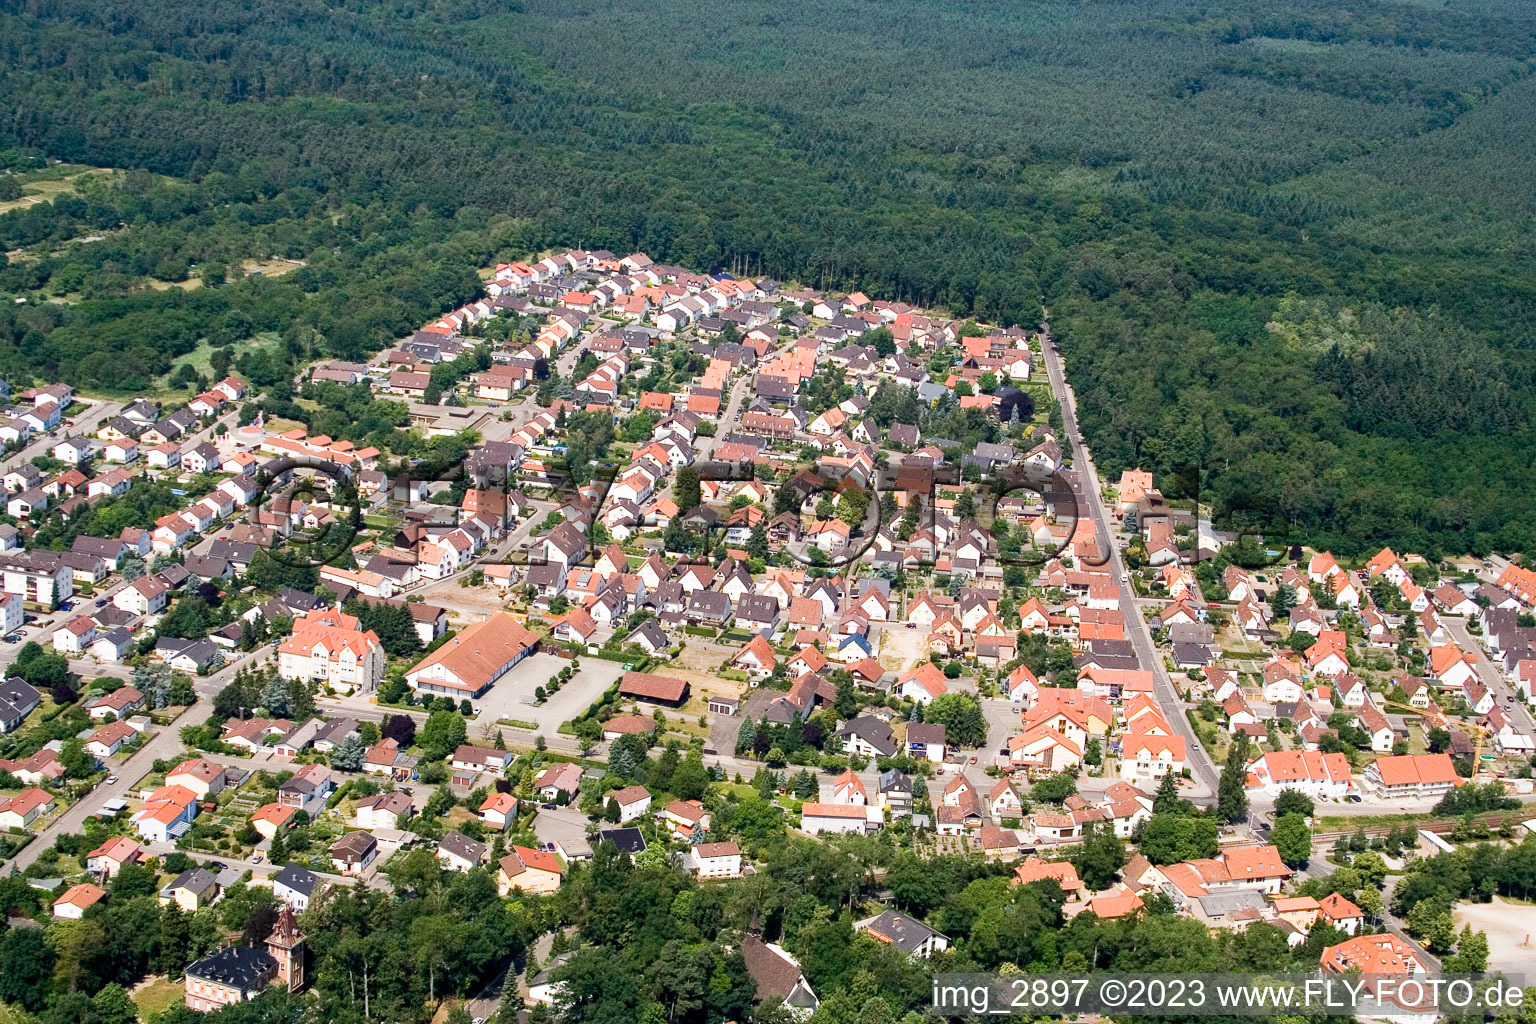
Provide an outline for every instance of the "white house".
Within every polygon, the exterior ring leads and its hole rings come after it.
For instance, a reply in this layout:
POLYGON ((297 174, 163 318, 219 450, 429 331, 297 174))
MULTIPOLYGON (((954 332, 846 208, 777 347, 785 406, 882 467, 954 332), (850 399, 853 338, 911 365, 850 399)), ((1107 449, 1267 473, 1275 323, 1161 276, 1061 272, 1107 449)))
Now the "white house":
POLYGON ((879 815, 878 809, 865 806, 817 803, 806 802, 801 809, 801 830, 811 834, 864 832, 871 813, 879 815))
POLYGON ((1351 772, 1349 762, 1343 753, 1291 750, 1266 752, 1249 764, 1249 789, 1273 798, 1288 788, 1317 799, 1342 799, 1351 789, 1351 772))
POLYGON ((709 878, 733 878, 741 876, 742 856, 738 844, 734 842, 721 842, 717 843, 703 843, 691 846, 689 853, 690 866, 700 879, 709 878))
POLYGON ((1120 760, 1120 776, 1127 781, 1149 783, 1156 782, 1169 773, 1178 774, 1183 772, 1186 757, 1185 742, 1182 737, 1157 735, 1150 733, 1133 733, 1122 738, 1122 752, 1120 760))
POLYGON ((626 823, 640 817, 649 811, 651 806, 651 794, 642 786, 634 785, 608 793, 607 798, 618 805, 620 824, 626 823))

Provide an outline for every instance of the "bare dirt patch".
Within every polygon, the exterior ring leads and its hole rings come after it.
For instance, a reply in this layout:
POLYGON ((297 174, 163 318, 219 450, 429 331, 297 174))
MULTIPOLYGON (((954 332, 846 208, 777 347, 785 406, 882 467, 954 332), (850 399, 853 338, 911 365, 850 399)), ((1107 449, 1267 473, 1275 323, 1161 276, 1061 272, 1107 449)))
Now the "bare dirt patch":
POLYGON ((278 258, 263 260, 246 260, 241 265, 246 274, 259 273, 265 276, 279 276, 290 272, 305 265, 304 261, 278 258))
POLYGON ((445 607, 450 613, 450 617, 472 621, 477 618, 490 616, 505 609, 506 601, 494 586, 461 587, 458 579, 432 585, 417 591, 426 603, 445 607))
POLYGON ((926 632, 919 628, 910 629, 901 624, 887 624, 882 627, 879 639, 879 660, 886 669, 900 672, 912 667, 927 659, 926 632))
POLYGON ((1536 955, 1536 906, 1512 903, 1496 897, 1489 903, 1458 903, 1452 912, 1457 928, 1467 925, 1486 933, 1489 945, 1489 970, 1523 971, 1536 955))
MULTIPOLYGON (((729 653, 720 650, 708 649, 685 642, 683 648, 677 657, 666 665, 666 674, 680 675, 684 670, 702 674, 711 672, 716 669, 730 657, 729 653)), ((715 679, 717 683, 721 680, 715 679)))

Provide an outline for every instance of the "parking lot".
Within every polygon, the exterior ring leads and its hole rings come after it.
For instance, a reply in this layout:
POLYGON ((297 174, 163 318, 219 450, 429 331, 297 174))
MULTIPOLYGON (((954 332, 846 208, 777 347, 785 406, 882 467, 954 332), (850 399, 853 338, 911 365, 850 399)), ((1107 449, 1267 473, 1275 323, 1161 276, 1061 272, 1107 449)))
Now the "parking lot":
POLYGON ((536 687, 547 685, 571 661, 544 653, 536 653, 515 667, 477 702, 482 709, 479 721, 490 724, 500 719, 533 722, 544 735, 553 736, 560 724, 580 714, 623 674, 623 664, 590 657, 581 659, 581 667, 573 677, 541 706, 535 707, 530 702, 536 687))

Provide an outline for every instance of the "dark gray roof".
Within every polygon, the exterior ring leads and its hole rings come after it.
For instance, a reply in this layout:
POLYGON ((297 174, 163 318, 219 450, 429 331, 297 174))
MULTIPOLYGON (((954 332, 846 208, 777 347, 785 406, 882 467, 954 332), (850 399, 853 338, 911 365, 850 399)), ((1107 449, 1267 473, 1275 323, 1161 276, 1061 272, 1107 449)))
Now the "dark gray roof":
POLYGON ((478 864, 485 858, 488 848, 486 844, 472 839, 455 830, 445 834, 439 844, 440 849, 468 861, 472 864, 478 864))
POLYGON ((1211 649, 1207 645, 1190 643, 1178 643, 1173 645, 1173 655, 1176 664, 1207 665, 1214 659, 1211 649))
POLYGON ((929 938, 941 934, 911 916, 889 908, 878 916, 863 923, 865 928, 874 930, 886 938, 897 948, 906 953, 910 953, 916 950, 929 938))
POLYGON ((882 720, 866 715, 857 717, 845 723, 838 731, 839 736, 857 736, 872 746, 881 754, 886 756, 893 755, 897 749, 890 726, 882 720))
POLYGON ((120 625, 111 628, 99 636, 97 640, 108 640, 116 649, 122 649, 133 640, 132 632, 120 625))
POLYGON ((526 578, 528 584, 543 587, 547 586, 552 587, 561 582, 564 576, 558 563, 539 563, 530 566, 526 578))
POLYGON ((605 829, 598 831, 600 841, 612 842, 620 851, 631 854, 636 854, 644 851, 647 845, 643 835, 638 828, 628 827, 613 829, 605 829))
POLYGON ((168 888, 172 890, 183 889, 200 895, 216 884, 216 878, 214 874, 202 867, 195 867, 182 872, 171 882, 168 888))
POLYGON ((1101 639, 1092 641, 1090 648, 1091 653, 1095 656, 1122 657, 1135 655, 1135 649, 1133 643, 1128 640, 1114 640, 1101 639))
POLYGON ((361 860, 368 851, 376 847, 377 843, 375 838, 371 833, 363 831, 348 832, 331 845, 330 852, 333 857, 361 860))
POLYGON ((625 643, 637 642, 638 639, 643 637, 652 647, 660 649, 667 646, 666 636, 654 619, 648 619, 642 623, 626 637, 625 643))
POLYGON ((585 551, 587 542, 579 530, 568 522, 558 525, 542 539, 568 557, 585 551))
POLYGON ((102 558, 115 558, 119 556, 125 547, 125 543, 119 539, 107 539, 84 535, 75 536, 71 544, 71 552, 92 555, 102 558))
POLYGON ((158 578, 168 586, 174 589, 179 587, 186 582, 191 575, 185 567, 176 563, 169 563, 154 574, 158 578))
MULTIPOLYGON (((529 982, 530 986, 539 986, 548 984, 551 980, 553 973, 576 956, 575 951, 567 951, 552 958, 529 982)), ((523 1015, 527 1011, 520 1011, 519 1024, 523 1015)))
POLYGON ((907 735, 907 743, 946 744, 946 727, 941 723, 913 723, 908 726, 907 735))
POLYGON ((699 590, 690 595, 687 613, 716 619, 722 621, 731 615, 732 607, 729 596, 719 592, 699 590))
POLYGON ((292 890, 307 896, 313 895, 320 881, 319 876, 312 872, 296 865, 288 864, 274 878, 274 884, 281 884, 292 890))
POLYGON ((1106 670, 1136 670, 1140 667, 1136 655, 1103 655, 1095 653, 1084 653, 1077 656, 1073 659, 1074 667, 1081 668, 1091 664, 1095 664, 1106 670))
POLYGON ((779 603, 777 598, 771 595, 744 594, 736 601, 736 615, 738 619, 744 619, 755 622, 769 622, 776 616, 779 610, 779 603))
POLYGON ((40 692, 19 677, 9 677, 0 684, 0 718, 9 721, 28 713, 40 703, 40 692))
POLYGON ((1263 910, 1265 903, 1262 893, 1250 890, 1214 893, 1210 895, 1198 897, 1203 912, 1210 918, 1222 917, 1240 910, 1263 910))
POLYGON ((198 666, 207 665, 219 653, 217 645, 206 639, 191 641, 183 638, 161 637, 156 640, 155 652, 166 659, 182 656, 188 657, 198 666))
POLYGON ((231 575, 231 567, 228 561, 223 558, 210 555, 206 556, 188 553, 184 557, 184 566, 188 572, 205 580, 220 579, 231 575))
POLYGON ((276 597, 288 608, 295 611, 308 611, 323 607, 324 602, 313 594, 288 587, 283 587, 276 597))
POLYGON ((759 395, 766 395, 771 397, 792 398, 797 391, 786 378, 764 374, 759 374, 754 382, 754 392, 759 395))
POLYGON ((242 946, 229 946, 191 964, 185 970, 185 974, 192 978, 209 981, 243 991, 262 988, 275 972, 277 965, 275 958, 265 950, 242 946))
POLYGON ((249 564, 257 551, 257 546, 253 543, 236 541, 220 537, 212 542, 209 553, 212 557, 224 559, 229 562, 240 564, 249 564))
POLYGON ((1175 623, 1168 627, 1169 641, 1174 644, 1186 643, 1191 644, 1208 644, 1212 642, 1214 635, 1213 627, 1205 623, 1175 623))

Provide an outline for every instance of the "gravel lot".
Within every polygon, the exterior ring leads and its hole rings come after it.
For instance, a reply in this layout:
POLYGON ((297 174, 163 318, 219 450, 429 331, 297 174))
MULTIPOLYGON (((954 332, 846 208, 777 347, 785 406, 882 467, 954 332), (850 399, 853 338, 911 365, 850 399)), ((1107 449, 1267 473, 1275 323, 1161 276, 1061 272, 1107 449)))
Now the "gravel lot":
POLYGON ((1489 945, 1489 971, 1526 972, 1536 956, 1536 946, 1532 943, 1536 935, 1536 906, 1510 903, 1496 896, 1489 904, 1459 902, 1452 911, 1457 929, 1469 924, 1472 928, 1486 933, 1489 945))

